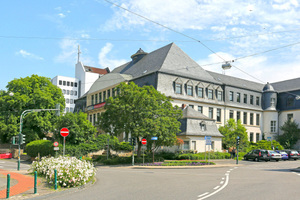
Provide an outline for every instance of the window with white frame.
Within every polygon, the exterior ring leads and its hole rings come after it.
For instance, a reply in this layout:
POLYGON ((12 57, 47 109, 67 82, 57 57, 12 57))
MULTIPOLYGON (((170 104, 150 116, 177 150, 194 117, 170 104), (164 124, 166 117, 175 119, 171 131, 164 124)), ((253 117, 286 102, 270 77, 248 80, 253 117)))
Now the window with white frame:
POLYGON ((197 91, 197 93, 198 97, 203 98, 204 97, 203 94, 203 88, 198 86, 197 91))
POLYGON ((234 92, 232 91, 230 91, 229 94, 229 101, 233 101, 234 92))
POLYGON ((187 95, 192 96, 193 96, 193 86, 191 85, 187 85, 187 95))
POLYGON ((185 150, 189 150, 190 148, 189 141, 184 141, 183 148, 185 150))
POLYGON ((223 92, 221 91, 217 91, 217 97, 218 101, 222 101, 223 100, 222 95, 223 97, 223 92))
POLYGON ((203 113, 203 107, 202 106, 198 106, 198 111, 201 113, 203 113))
POLYGON ((182 84, 178 83, 175 83, 175 93, 178 94, 182 94, 182 84))
POLYGON ((217 122, 221 122, 221 109, 217 109, 217 122))
POLYGON ((213 119, 213 108, 211 107, 209 107, 209 118, 213 119))
POLYGON ((208 89, 208 99, 213 99, 213 90, 212 89, 208 89))
POLYGON ((270 125, 270 129, 271 133, 275 133, 276 131, 276 121, 271 121, 270 125))

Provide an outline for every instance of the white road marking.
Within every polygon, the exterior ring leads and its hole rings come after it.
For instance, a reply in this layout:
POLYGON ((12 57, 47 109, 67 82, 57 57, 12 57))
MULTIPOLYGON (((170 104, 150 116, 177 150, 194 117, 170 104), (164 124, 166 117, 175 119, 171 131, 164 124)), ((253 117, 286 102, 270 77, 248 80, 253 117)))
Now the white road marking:
POLYGON ((230 169, 231 172, 233 169, 230 169))
POLYGON ((227 173, 230 173, 230 171, 227 171, 227 173))
POLYGON ((224 182, 225 181, 221 181, 220 184, 223 184, 224 182))
POLYGON ((300 174, 296 174, 299 175, 300 177, 300 174))
POLYGON ((222 180, 226 179, 224 178, 223 176, 222 180))
POLYGON ((201 198, 197 200, 202 200, 207 198, 217 193, 223 189, 228 185, 229 179, 229 174, 225 174, 226 176, 226 180, 224 185, 221 186, 223 187, 221 187, 217 190, 207 195, 202 197, 203 198, 201 198))
POLYGON ((209 194, 209 192, 205 192, 207 193, 204 193, 198 196, 199 197, 205 196, 205 195, 209 194))
POLYGON ((215 186, 217 187, 213 188, 215 190, 219 188, 221 186, 215 186))

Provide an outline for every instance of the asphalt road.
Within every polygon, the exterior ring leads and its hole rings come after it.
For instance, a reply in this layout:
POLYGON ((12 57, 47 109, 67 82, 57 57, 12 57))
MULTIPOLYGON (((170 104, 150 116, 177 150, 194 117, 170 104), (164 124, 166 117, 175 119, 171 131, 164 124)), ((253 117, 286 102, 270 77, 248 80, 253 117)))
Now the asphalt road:
POLYGON ((299 187, 300 179, 300 173, 289 171, 300 166, 300 161, 264 162, 240 161, 239 165, 235 166, 189 169, 134 169, 126 167, 98 167, 97 182, 91 186, 84 189, 74 190, 49 197, 49 199, 64 199, 68 200, 83 199, 91 199, 114 200, 118 199, 127 200, 151 200, 155 199, 172 200, 183 199, 187 200, 208 199, 226 199, 234 200, 237 199, 266 200, 270 199, 275 200, 290 199, 288 200, 299 199, 300 193, 299 187))

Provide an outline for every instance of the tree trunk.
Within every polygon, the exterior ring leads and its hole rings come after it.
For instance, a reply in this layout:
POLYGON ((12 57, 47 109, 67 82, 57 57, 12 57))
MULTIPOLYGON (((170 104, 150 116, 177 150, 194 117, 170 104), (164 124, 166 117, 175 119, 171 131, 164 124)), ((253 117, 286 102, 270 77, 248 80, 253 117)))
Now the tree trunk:
POLYGON ((137 136, 138 151, 137 149, 137 157, 140 158, 141 156, 141 149, 142 145, 141 142, 137 136))

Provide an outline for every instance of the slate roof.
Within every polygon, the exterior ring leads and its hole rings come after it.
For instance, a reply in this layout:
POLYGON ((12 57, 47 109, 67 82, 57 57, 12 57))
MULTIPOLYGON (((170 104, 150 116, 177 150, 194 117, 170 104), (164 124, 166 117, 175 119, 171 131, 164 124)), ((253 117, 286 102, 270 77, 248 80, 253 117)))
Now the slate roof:
POLYGON ((215 72, 207 71, 209 74, 217 80, 221 82, 226 85, 231 86, 248 89, 251 90, 259 92, 262 92, 263 88, 266 85, 264 84, 263 84, 247 80, 238 78, 231 76, 220 74, 215 72))
POLYGON ((181 130, 183 130, 184 131, 180 133, 177 135, 196 136, 206 136, 223 137, 223 136, 219 131, 215 123, 215 120, 207 117, 199 112, 190 107, 186 107, 183 111, 183 116, 181 120, 181 130), (206 125, 206 130, 201 130, 200 123, 202 123, 203 121, 206 125))
POLYGON ((294 78, 296 79, 292 79, 278 82, 272 83, 271 84, 277 92, 282 92, 291 91, 300 90, 300 78, 294 78))
POLYGON ((214 78, 184 52, 176 45, 176 44, 172 43, 165 46, 145 55, 139 60, 134 60, 118 67, 111 72, 113 73, 130 74, 134 78, 146 75, 147 74, 158 71, 180 76, 184 76, 196 79, 197 80, 201 80, 220 84, 220 82, 214 78))
POLYGON ((105 75, 98 78, 93 84, 88 92, 90 94, 100 90, 104 89, 113 85, 115 85, 122 82, 128 81, 132 79, 132 76, 130 75, 115 73, 109 73, 105 75))

